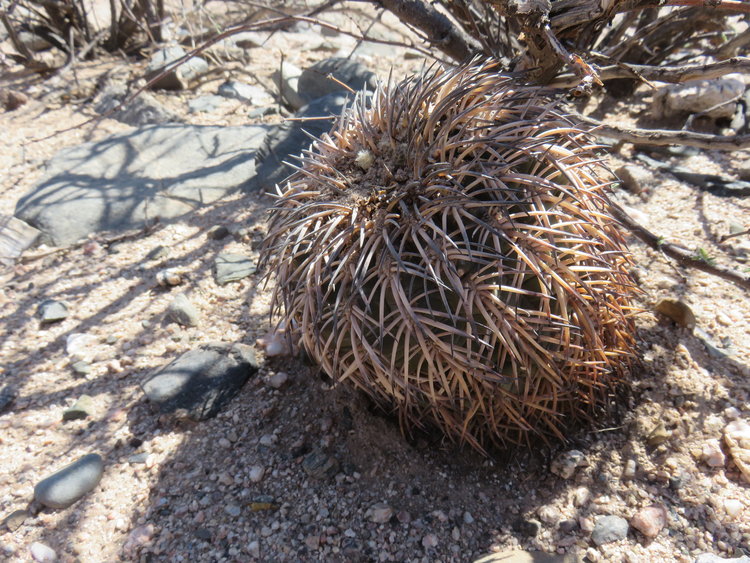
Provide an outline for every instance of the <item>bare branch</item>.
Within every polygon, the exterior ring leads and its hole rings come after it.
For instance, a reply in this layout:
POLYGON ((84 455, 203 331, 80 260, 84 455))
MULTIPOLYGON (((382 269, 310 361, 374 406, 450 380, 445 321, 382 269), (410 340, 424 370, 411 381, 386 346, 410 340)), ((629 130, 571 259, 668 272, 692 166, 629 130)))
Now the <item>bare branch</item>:
POLYGON ((694 252, 674 244, 665 242, 663 238, 656 235, 635 221, 620 207, 613 202, 612 206, 613 216, 619 221, 638 238, 654 250, 661 252, 688 268, 694 268, 716 276, 733 283, 745 289, 750 289, 750 275, 744 274, 721 265, 717 265, 703 259, 694 252))
MULTIPOLYGON (((601 80, 607 80, 621 78, 636 78, 651 81, 657 81, 671 83, 680 83, 697 79, 708 79, 720 77, 730 73, 741 72, 750 73, 750 57, 734 57, 720 62, 695 65, 671 66, 658 66, 627 64, 623 63, 607 66, 600 69, 598 75, 601 80)), ((576 85, 581 78, 570 72, 557 77, 550 85, 556 87, 568 87, 576 85)))
POLYGON ((592 118, 578 114, 574 114, 581 122, 593 126, 593 133, 603 135, 634 144, 655 145, 662 145, 677 144, 712 150, 740 150, 750 148, 750 135, 739 135, 729 136, 713 135, 688 131, 662 130, 654 130, 634 128, 620 128, 600 122, 592 118))
POLYGON ((438 11, 425 1, 421 0, 375 0, 375 3, 390 11, 405 23, 421 30, 432 44, 456 61, 461 62, 469 59, 482 51, 481 44, 458 27, 444 14, 438 11))

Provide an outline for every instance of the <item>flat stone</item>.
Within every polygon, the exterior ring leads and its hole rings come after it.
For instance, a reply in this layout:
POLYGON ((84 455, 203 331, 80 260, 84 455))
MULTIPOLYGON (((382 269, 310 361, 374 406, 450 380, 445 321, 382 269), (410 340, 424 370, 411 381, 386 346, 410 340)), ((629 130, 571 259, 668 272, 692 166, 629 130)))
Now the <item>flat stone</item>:
POLYGON ((200 319, 200 314, 196 307, 190 302, 185 294, 179 293, 172 301, 169 305, 167 311, 167 318, 183 326, 198 326, 200 319))
MULTIPOLYGON (((177 90, 185 90, 193 80, 208 71, 208 64, 203 58, 195 56, 169 71, 150 87, 154 89, 177 90)), ((149 81, 161 73, 166 66, 188 54, 181 46, 169 46, 156 51, 151 58, 147 66, 145 78, 149 81)))
POLYGON ((222 104, 227 100, 224 97, 216 95, 208 94, 193 99, 188 102, 188 111, 191 113, 210 113, 215 111, 220 108, 222 104))
POLYGON ((88 395, 82 395, 75 403, 74 405, 64 411, 63 412, 62 417, 63 421, 67 421, 83 419, 87 418, 93 415, 94 411, 94 400, 88 395))
POLYGON ((621 540, 627 537, 629 526, 627 520, 618 516, 610 515, 596 517, 595 525, 592 534, 592 539, 597 546, 621 540))
POLYGON ((644 190, 653 179, 653 174, 643 166, 629 164, 619 167, 614 173, 622 183, 623 186, 630 192, 634 194, 641 194, 644 190))
POLYGON ((92 370, 92 366, 87 362, 83 360, 79 360, 71 364, 71 368, 76 374, 84 377, 90 374, 92 370))
POLYGON ((214 343, 204 345, 197 349, 187 352, 166 366, 158 370, 141 385, 148 400, 162 413, 171 413, 179 409, 184 409, 189 417, 197 421, 214 417, 239 391, 251 375, 259 370, 252 347, 241 344, 214 343))
POLYGON ((221 285, 240 280, 253 274, 257 271, 257 267, 253 261, 248 257, 242 254, 226 253, 222 253, 217 256, 215 262, 215 272, 216 282, 221 285))
POLYGON ((104 87, 94 100, 94 109, 98 113, 126 124, 138 127, 169 123, 179 123, 183 121, 177 114, 167 108, 147 92, 141 92, 133 99, 128 99, 133 93, 125 83, 110 83, 104 87))
POLYGON ((88 454, 59 470, 38 483, 34 489, 34 496, 37 501, 50 508, 62 509, 70 506, 96 487, 100 481, 103 474, 104 464, 102 457, 97 454, 88 454))
POLYGON ((666 298, 659 301, 655 307, 656 311, 666 316, 672 320, 678 325, 691 330, 695 328, 696 324, 696 318, 690 307, 684 302, 677 299, 666 298))
POLYGON ((41 319, 41 322, 45 324, 57 322, 63 320, 68 317, 69 313, 66 305, 64 302, 53 300, 46 300, 39 305, 38 313, 41 319))
POLYGON ((719 556, 712 553, 706 553, 698 555, 695 559, 693 563, 750 563, 750 556, 743 556, 732 558, 723 558, 719 556))
POLYGON ((25 521, 31 514, 26 510, 20 509, 22 510, 16 510, 11 513, 3 519, 3 526, 12 532, 18 529, 25 521))
POLYGON ((575 556, 571 554, 567 555, 560 555, 552 554, 536 551, 530 551, 511 550, 489 554, 473 561, 476 563, 574 563, 578 561, 575 556))
POLYGON ((18 218, 8 215, 0 214, 0 265, 10 265, 24 251, 32 246, 36 241, 40 235, 40 231, 18 218))
POLYGON ((243 188, 255 175, 254 159, 256 151, 262 144, 269 127, 260 125, 240 127, 197 126, 172 124, 145 127, 60 151, 48 164, 44 177, 17 202, 15 215, 41 231, 39 242, 57 246, 67 246, 97 232, 119 232, 143 228, 157 218, 166 219, 176 218, 243 188))
POLYGON ((219 95, 227 98, 236 99, 254 106, 259 106, 273 103, 274 99, 266 90, 258 86, 251 85, 236 81, 228 81, 219 86, 218 91, 219 95))
POLYGON ((658 119, 663 117, 680 116, 702 112, 714 108, 707 115, 715 119, 720 117, 731 118, 735 111, 736 103, 724 103, 741 98, 745 90, 743 76, 737 72, 717 78, 700 80, 693 80, 678 84, 668 86, 658 89, 653 97, 652 114, 658 119))
POLYGON ((360 63, 344 57, 331 57, 317 62, 304 70, 299 77, 297 88, 297 93, 307 103, 332 93, 350 91, 347 87, 355 91, 367 89, 373 92, 377 84, 377 78, 375 74, 360 63))

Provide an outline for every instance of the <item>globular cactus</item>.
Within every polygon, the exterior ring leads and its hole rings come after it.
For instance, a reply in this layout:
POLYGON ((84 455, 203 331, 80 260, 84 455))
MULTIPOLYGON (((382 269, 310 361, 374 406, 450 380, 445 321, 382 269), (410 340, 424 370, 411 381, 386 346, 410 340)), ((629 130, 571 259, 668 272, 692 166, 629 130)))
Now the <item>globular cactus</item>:
POLYGON ((634 356, 635 340, 630 301, 636 290, 627 270, 631 263, 617 223, 610 214, 607 194, 609 174, 589 138, 548 91, 521 83, 491 62, 474 63, 456 68, 434 70, 395 85, 381 86, 367 99, 361 95, 343 115, 333 132, 316 141, 284 188, 274 208, 261 260, 276 279, 274 304, 288 330, 297 331, 306 352, 335 380, 362 388, 382 407, 397 414, 405 432, 415 426, 438 427, 450 439, 483 450, 488 445, 528 444, 533 435, 562 438, 569 424, 596 411, 628 373, 634 356))

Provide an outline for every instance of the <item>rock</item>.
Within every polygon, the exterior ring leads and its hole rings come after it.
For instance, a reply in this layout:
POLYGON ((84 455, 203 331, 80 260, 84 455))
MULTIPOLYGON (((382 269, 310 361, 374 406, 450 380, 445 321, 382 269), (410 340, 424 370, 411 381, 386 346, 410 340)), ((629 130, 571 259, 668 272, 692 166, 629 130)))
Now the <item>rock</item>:
POLYGON ((0 214, 0 266, 5 265, 12 265, 15 259, 19 257, 24 251, 32 246, 40 235, 40 231, 24 221, 10 215, 0 214))
POLYGON ((214 201, 245 186, 255 174, 254 156, 257 148, 262 145, 268 126, 227 127, 176 125, 145 127, 60 151, 49 163, 44 177, 17 202, 15 215, 41 231, 40 242, 56 246, 70 245, 94 233, 106 231, 118 232, 142 228, 158 217, 164 219, 175 218, 214 201))
POLYGON ((616 176, 619 178, 625 188, 630 192, 634 194, 638 194, 642 193, 649 183, 653 181, 653 174, 647 169, 641 166, 629 164, 619 167, 615 172, 616 176))
POLYGON ((168 109, 147 92, 141 92, 136 98, 128 100, 128 98, 133 92, 129 91, 128 86, 122 83, 110 83, 104 87, 94 100, 94 108, 97 113, 135 127, 141 127, 147 125, 155 125, 169 123, 181 123, 182 119, 175 113, 168 109), (125 100, 129 101, 120 107, 125 100))
POLYGON ((625 480, 630 480, 634 479, 636 475, 637 465, 636 461, 631 458, 626 461, 625 466, 623 470, 622 479, 625 480))
POLYGON ((273 77, 277 85, 283 101, 295 111, 301 108, 306 104, 306 100, 298 94, 298 85, 299 79, 303 71, 289 62, 282 61, 279 72, 274 73, 273 77))
POLYGON ((557 525, 561 518, 561 514, 558 509, 551 505, 544 505, 537 510, 537 514, 542 522, 553 527, 557 525))
POLYGON ((26 94, 7 88, 0 88, 0 105, 4 110, 9 112, 19 108, 27 103, 29 98, 26 94))
POLYGON ((263 337, 256 340, 256 346, 263 350, 267 357, 272 357, 292 354, 291 353, 291 346, 285 331, 281 330, 277 330, 267 334, 263 337))
MULTIPOLYGON (((147 261, 158 260, 168 257, 170 253, 169 248, 162 245, 158 245, 149 251, 145 258, 147 261)), ((163 283, 159 285, 164 285, 163 283)), ((157 276, 158 279, 158 273, 157 276)))
POLYGON ((188 102, 188 111, 191 113, 210 113, 215 111, 225 102, 225 98, 221 96, 208 94, 210 95, 204 95, 193 99, 188 102))
POLYGON ((251 375, 257 372, 258 368, 252 348, 242 344, 213 343, 204 345, 197 349, 185 353, 166 366, 158 370, 142 384, 143 390, 149 400, 163 413, 171 413, 179 409, 184 409, 192 420, 200 421, 216 416, 223 406, 233 398, 251 375))
POLYGON ((224 511, 231 516, 236 518, 237 517, 241 514, 241 507, 237 505, 233 504, 230 504, 224 507, 224 511))
POLYGON ((667 513, 664 507, 654 505, 642 509, 637 512, 630 521, 630 525, 648 538, 655 538, 665 526, 667 522, 667 513))
POLYGON ((467 525, 472 525, 475 521, 472 514, 470 513, 471 512, 465 511, 463 515, 463 523, 467 525))
POLYGON ((168 306, 167 314, 167 318, 183 326, 198 326, 200 319, 200 314, 195 306, 190 302, 185 294, 179 293, 168 306))
POLYGON ((169 268, 169 269, 160 270, 156 275, 156 280, 158 285, 166 287, 172 286, 176 286, 182 283, 183 281, 181 273, 174 269, 169 268))
POLYGON ((324 479, 332 477, 338 473, 339 468, 339 464, 336 458, 332 457, 321 451, 315 451, 305 456, 302 462, 303 470, 311 477, 318 479, 324 479))
MULTIPOLYGON (((738 174, 741 180, 750 181, 750 159, 743 161, 738 170, 738 174)), ((745 230, 742 227, 741 230, 745 230)))
POLYGON ((725 499, 723 504, 725 512, 729 517, 733 519, 738 517, 741 513, 744 507, 742 501, 735 499, 725 499))
POLYGON ((34 498, 42 504, 50 508, 62 509, 70 506, 96 487, 100 481, 103 474, 104 464, 102 457, 97 454, 88 454, 56 472, 38 483, 34 489, 34 498))
POLYGON ((691 330, 695 328, 696 324, 696 320, 694 314, 689 306, 681 300, 667 298, 659 301, 655 307, 656 311, 668 317, 680 326, 691 330))
POLYGON ((256 465, 251 467, 248 471, 248 477, 252 483, 259 483, 263 478, 265 473, 265 469, 261 466, 256 465))
POLYGON ((273 97, 264 89, 260 87, 251 85, 236 81, 228 81, 219 86, 218 91, 219 95, 227 98, 236 99, 254 106, 262 106, 274 103, 273 97))
POLYGON ((572 555, 565 556, 547 553, 539 551, 530 551, 511 550, 490 554, 477 559, 472 563, 574 563, 579 560, 572 555))
POLYGON ((332 93, 339 92, 349 92, 348 87, 355 91, 367 89, 373 92, 377 84, 377 76, 362 64, 344 57, 332 57, 317 62, 304 70, 299 77, 297 87, 297 94, 307 103, 332 93))
POLYGON ((695 559, 693 563, 750 563, 750 556, 743 556, 732 558, 726 558, 726 559, 712 553, 706 553, 698 555, 695 559))
POLYGON ((263 141, 263 145, 258 151, 256 156, 257 176, 246 186, 249 191, 259 190, 265 192, 273 192, 275 187, 295 170, 283 162, 291 162, 312 144, 311 136, 316 138, 331 130, 335 118, 340 115, 349 99, 345 94, 334 93, 314 101, 303 107, 295 114, 294 119, 273 127, 263 141), (328 117, 331 119, 305 119, 328 117))
POLYGON ((535 537, 540 533, 542 526, 541 522, 535 519, 519 519, 513 523, 513 530, 525 537, 529 537, 531 538, 535 537))
POLYGON ((726 425, 723 432, 724 436, 724 440, 727 446, 731 457, 734 463, 738 468, 746 481, 750 483, 750 423, 742 419, 737 419, 726 425))
POLYGON ((8 385, 0 386, 0 414, 4 412, 13 403, 17 396, 17 392, 12 386, 8 385))
POLYGON ((268 385, 275 389, 280 389, 285 386, 289 379, 289 375, 285 372, 277 372, 268 378, 268 385))
POLYGON ((365 514, 365 518, 375 523, 385 523, 390 520, 394 513, 393 509, 385 503, 377 503, 368 509, 365 514))
POLYGON ((94 400, 88 395, 82 395, 74 404, 74 405, 64 411, 62 415, 62 420, 65 421, 84 419, 93 415, 94 411, 94 400))
POLYGON ((41 319, 41 322, 45 324, 57 322, 63 320, 68 317, 69 313, 66 305, 64 302, 53 300, 46 300, 39 305, 38 313, 41 319))
POLYGON ((73 358, 86 361, 90 361, 96 353, 96 347, 98 343, 98 339, 92 335, 80 333, 72 333, 67 336, 66 341, 66 353, 73 358))
POLYGON ((250 555, 256 559, 260 559, 260 544, 258 540, 254 540, 249 542, 247 546, 247 550, 250 555))
POLYGON ((597 546, 621 540, 627 537, 629 526, 627 520, 618 516, 610 515, 597 517, 595 523, 592 533, 592 539, 597 546))
POLYGON ((725 456, 721 448, 721 445, 718 439, 709 439, 702 445, 702 456, 707 465, 711 467, 724 467, 726 462, 725 456))
POLYGON ((226 253, 221 253, 216 257, 215 264, 215 272, 216 282, 221 285, 240 280, 253 274, 258 270, 255 264, 249 257, 242 254, 226 253))
POLYGON ((421 543, 425 549, 429 549, 437 547, 439 543, 437 535, 433 534, 426 534, 422 539, 421 543))
POLYGON ((576 530, 579 526, 578 520, 574 518, 566 519, 559 523, 559 529, 562 533, 567 534, 572 532, 576 530))
POLYGON ((52 548, 40 542, 33 542, 30 547, 29 550, 33 560, 39 563, 52 563, 57 561, 57 554, 52 548))
MULTIPOLYGON (((192 57, 177 67, 170 70, 150 86, 154 89, 179 90, 186 89, 192 80, 208 71, 208 63, 200 57, 192 57)), ((161 73, 166 66, 188 54, 184 49, 178 46, 170 46, 158 50, 153 54, 147 66, 145 78, 149 81, 161 73)))
POLYGON ((206 233, 207 238, 211 240, 221 240, 227 237, 230 233, 229 229, 222 225, 215 225, 209 229, 206 233))
POLYGON ((737 104, 730 101, 740 99, 745 90, 745 85, 741 74, 729 74, 718 78, 702 80, 694 80, 664 87, 658 90, 653 97, 652 112, 655 118, 679 116, 698 113, 714 108, 707 115, 713 118, 732 118, 737 104))
POLYGON ((552 463, 550 469, 551 472, 565 479, 570 479, 577 468, 585 463, 585 455, 581 452, 577 450, 571 450, 560 454, 559 454, 552 463))
POLYGON ((89 375, 91 373, 92 369, 91 365, 87 362, 83 360, 79 360, 71 364, 71 368, 76 374, 84 377, 89 375))
POLYGON ((155 528, 153 524, 146 524, 133 529, 129 534, 123 546, 123 550, 125 554, 131 557, 134 556, 136 551, 140 548, 150 544, 154 536, 155 528))
POLYGON ((646 441, 648 446, 653 448, 662 444, 666 442, 671 436, 671 431, 667 429, 663 422, 659 422, 653 430, 649 434, 646 441))
POLYGON ((12 532, 18 529, 31 514, 26 510, 15 510, 3 519, 3 526, 12 532))

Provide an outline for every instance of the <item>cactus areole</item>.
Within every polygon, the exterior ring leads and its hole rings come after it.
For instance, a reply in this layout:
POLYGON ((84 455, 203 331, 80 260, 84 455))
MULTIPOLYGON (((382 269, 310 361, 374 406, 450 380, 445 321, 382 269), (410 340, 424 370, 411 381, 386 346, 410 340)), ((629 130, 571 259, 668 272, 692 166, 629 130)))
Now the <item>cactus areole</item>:
POLYGON ((380 86, 368 101, 362 95, 343 114, 335 128, 303 154, 298 170, 280 190, 262 257, 269 274, 276 277, 274 308, 310 356, 336 381, 356 386, 397 417, 406 433, 415 426, 440 429, 448 439, 486 451, 487 446, 525 445, 535 436, 562 438, 569 424, 598 412, 617 384, 626 378, 634 355, 634 331, 630 301, 635 289, 627 268, 631 265, 617 222, 611 217, 606 193, 611 176, 591 140, 547 90, 523 84, 491 62, 476 62, 453 69, 436 69, 394 85, 380 86))

